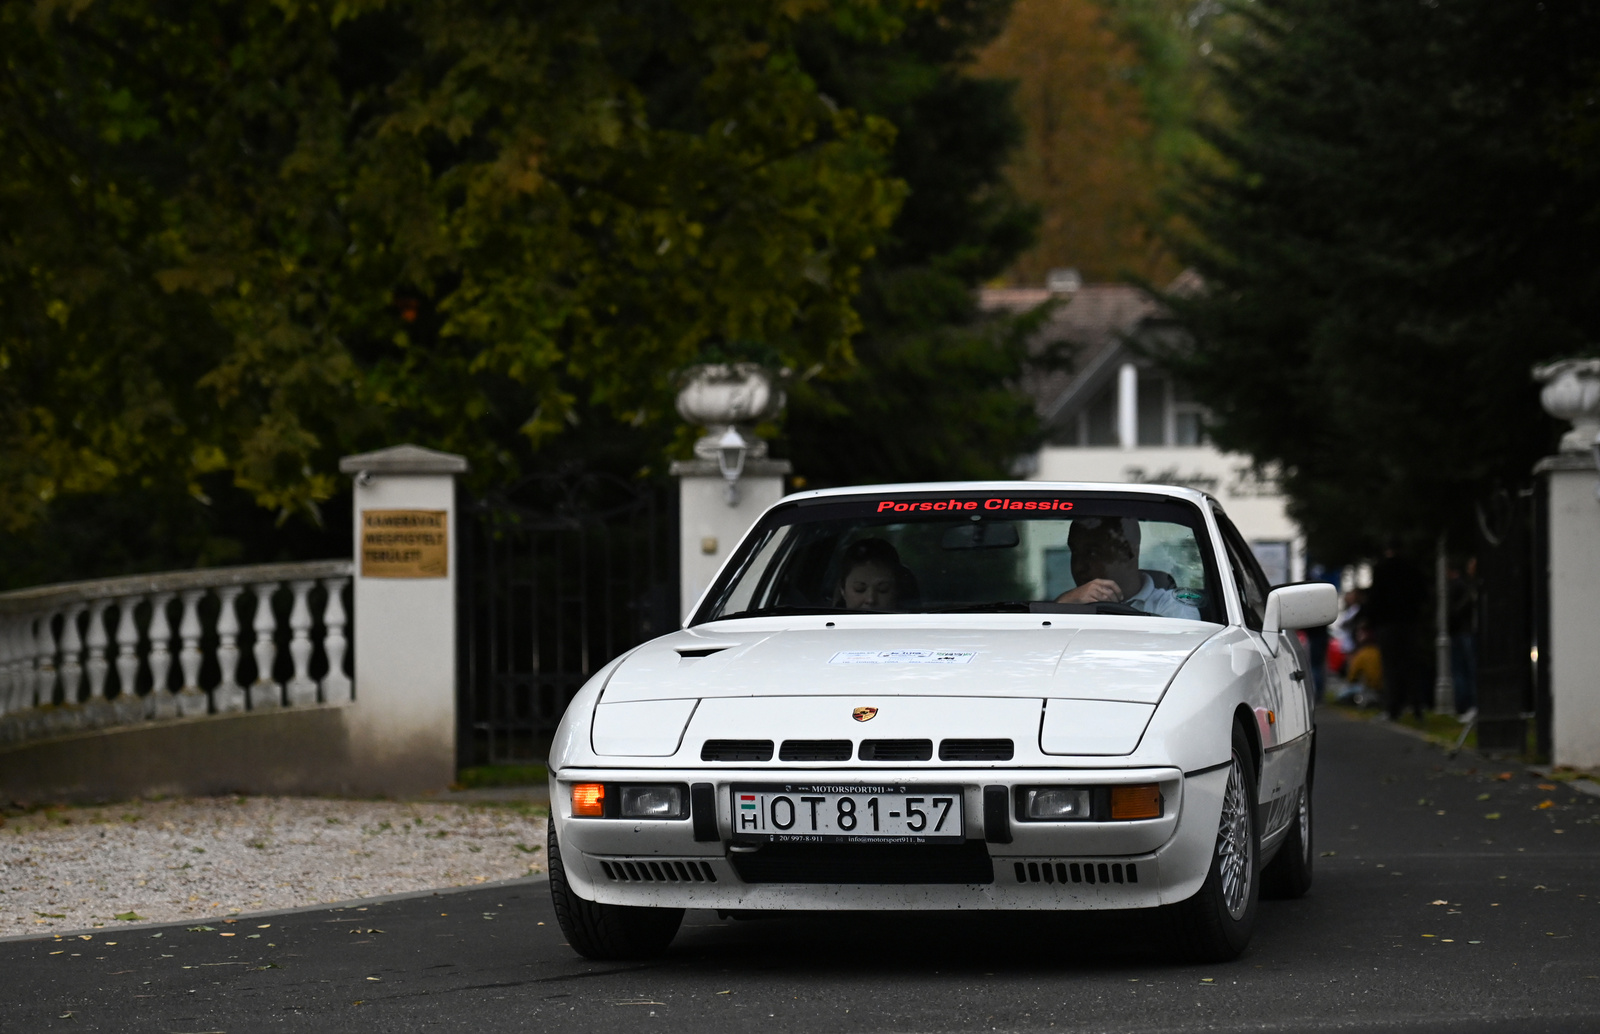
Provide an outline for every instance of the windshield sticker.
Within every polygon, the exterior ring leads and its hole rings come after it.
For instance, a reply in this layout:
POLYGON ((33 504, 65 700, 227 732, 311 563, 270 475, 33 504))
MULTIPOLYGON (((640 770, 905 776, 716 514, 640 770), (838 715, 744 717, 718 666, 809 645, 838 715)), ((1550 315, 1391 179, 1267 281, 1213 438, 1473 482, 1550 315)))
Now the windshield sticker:
POLYGON ((837 652, 830 660, 829 664, 968 664, 975 657, 976 651, 902 649, 898 650, 850 650, 837 652))
POLYGON ((877 512, 907 512, 999 510, 1014 511, 1022 510, 1037 511, 1071 511, 1074 505, 1072 501, 1057 499, 1031 499, 989 498, 982 500, 955 500, 899 502, 892 500, 882 500, 877 503, 877 512))

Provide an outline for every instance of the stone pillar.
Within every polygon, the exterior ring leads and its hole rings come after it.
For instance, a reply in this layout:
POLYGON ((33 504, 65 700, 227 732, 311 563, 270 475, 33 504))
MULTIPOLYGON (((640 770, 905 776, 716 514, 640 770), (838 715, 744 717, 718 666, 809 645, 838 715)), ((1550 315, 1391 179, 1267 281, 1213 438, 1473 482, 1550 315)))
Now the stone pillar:
POLYGON ((1583 768, 1600 767, 1600 636, 1595 636, 1595 620, 1600 611, 1600 478, 1594 446, 1600 434, 1600 360, 1564 360, 1534 369, 1535 377, 1545 383, 1541 398, 1547 412, 1575 423, 1562 440, 1560 454, 1541 460, 1534 472, 1546 480, 1548 507, 1548 649, 1538 662, 1548 666, 1551 701, 1552 763, 1583 768))
POLYGON ((354 478, 354 704, 348 711, 349 747, 358 784, 352 789, 399 794, 447 788, 456 775, 456 477, 468 470, 465 458, 408 444, 342 459, 339 468, 354 478))
POLYGON ((680 479, 680 613, 685 620, 728 556, 760 514, 784 495, 784 478, 793 469, 787 460, 767 459, 767 443, 754 435, 751 425, 777 416, 786 401, 769 371, 753 363, 700 365, 688 371, 677 401, 678 412, 690 423, 706 427, 708 432, 695 443, 696 460, 673 462, 671 472, 680 479))

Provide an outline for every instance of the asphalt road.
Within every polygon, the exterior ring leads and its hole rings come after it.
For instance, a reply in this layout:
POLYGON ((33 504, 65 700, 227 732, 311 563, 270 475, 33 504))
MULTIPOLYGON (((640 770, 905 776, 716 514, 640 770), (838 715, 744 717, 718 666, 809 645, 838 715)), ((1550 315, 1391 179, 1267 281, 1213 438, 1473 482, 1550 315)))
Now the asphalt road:
POLYGON ((0 943, 1 1030, 220 1032, 276 1031, 824 1031, 1600 1031, 1600 800, 1563 788, 1544 791, 1521 767, 1457 758, 1389 729, 1323 716, 1316 797, 1317 882, 1301 902, 1265 902, 1253 946, 1239 962, 1208 967, 1165 962, 1159 928, 1139 917, 974 914, 819 916, 729 922, 693 911, 668 957, 646 965, 590 964, 565 948, 542 881, 345 908, 209 923, 210 931, 174 926, 0 943))

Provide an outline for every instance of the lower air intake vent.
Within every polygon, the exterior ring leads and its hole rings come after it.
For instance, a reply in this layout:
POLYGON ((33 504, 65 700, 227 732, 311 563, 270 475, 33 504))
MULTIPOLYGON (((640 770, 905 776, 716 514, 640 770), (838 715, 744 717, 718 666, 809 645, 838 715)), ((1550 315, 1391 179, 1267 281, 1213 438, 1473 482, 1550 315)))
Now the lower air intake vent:
POLYGON ((614 859, 601 859, 600 864, 607 877, 615 882, 638 883, 717 883, 717 878, 710 864, 701 860, 614 859))
POLYGON ((932 758, 932 740, 902 739, 904 740, 865 740, 860 743, 859 760, 868 761, 893 762, 926 761, 932 758))
POLYGON ((781 761, 844 761, 852 759, 853 745, 850 740, 784 740, 778 753, 781 761))
POLYGON ((993 884, 993 866, 983 841, 972 841, 957 845, 879 845, 835 844, 813 845, 764 845, 756 852, 731 854, 729 860, 741 879, 748 883, 843 884, 993 884))
POLYGON ((1019 861, 1013 864, 1018 883, 1073 884, 1137 884, 1139 878, 1136 863, 1107 862, 1019 861))
POLYGON ((705 741, 702 749, 701 760, 706 761, 734 762, 771 761, 774 745, 772 740, 748 740, 714 739, 705 741))
POLYGON ((941 761, 1008 761, 1014 757, 1014 745, 1011 739, 947 739, 940 742, 939 755, 941 761))

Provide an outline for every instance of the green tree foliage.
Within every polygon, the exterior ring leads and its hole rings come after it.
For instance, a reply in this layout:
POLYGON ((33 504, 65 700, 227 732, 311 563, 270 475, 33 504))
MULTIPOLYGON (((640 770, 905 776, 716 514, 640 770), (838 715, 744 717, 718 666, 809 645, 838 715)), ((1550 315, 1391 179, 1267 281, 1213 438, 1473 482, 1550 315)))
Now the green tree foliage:
POLYGON ((1227 22, 1215 0, 1019 0, 1002 33, 979 53, 975 67, 980 73, 1018 79, 1017 110, 1027 128, 1026 141, 1008 166, 1008 178, 1021 196, 1041 207, 1039 240, 1010 267, 1006 278, 1018 284, 1040 286, 1051 267, 1075 267, 1091 280, 1135 279, 1165 284, 1181 270, 1167 240, 1172 213, 1165 202, 1184 165, 1205 149, 1194 127, 1198 116, 1215 107, 1207 60, 1219 22, 1227 22))
POLYGON ((210 484, 233 485, 280 516, 311 511, 336 493, 336 456, 403 437, 468 454, 482 479, 505 479, 583 411, 645 427, 669 419, 672 372, 717 342, 761 340, 795 369, 848 367, 859 276, 897 210, 903 189, 885 170, 893 126, 822 94, 797 53, 796 38, 820 31, 870 47, 899 33, 898 5, 867 0, 556 0, 533 7, 499 0, 223 0, 202 6, 149 0, 11 0, 0 5, 0 520, 14 531, 35 522, 55 500, 92 494, 203 499, 210 484))
POLYGON ((1211 432, 1220 445, 1283 465, 1294 510, 1324 558, 1358 556, 1392 533, 1428 538, 1447 528, 1465 542, 1474 505, 1494 484, 1520 483, 1555 441, 1528 375, 1531 363, 1592 348, 1600 331, 1600 237, 1596 233, 1596 112, 1600 110, 1600 16, 1593 5, 1515 0, 1401 0, 1333 5, 1316 0, 1257 0, 1237 8, 1244 27, 1228 44, 1218 74, 1231 119, 1209 130, 1223 167, 1194 173, 1185 204, 1197 233, 1183 247, 1208 284, 1203 295, 1170 300, 1199 339, 1194 353, 1172 359, 1214 414, 1211 432))
POLYGON ((798 51, 825 93, 847 107, 882 117, 897 128, 890 169, 907 187, 906 201, 876 257, 864 266, 857 306, 864 327, 855 341, 856 366, 821 370, 793 387, 784 445, 800 473, 813 485, 1004 476, 1013 459, 1031 447, 1037 425, 1029 403, 1013 386, 1023 362, 1030 321, 986 319, 976 308, 974 287, 1004 269, 1030 242, 1036 216, 1004 183, 1002 170, 1022 131, 1011 109, 1011 83, 970 74, 973 52, 1000 31, 1011 0, 953 0, 908 16, 905 32, 892 38, 852 37, 817 23, 802 37, 798 51))

